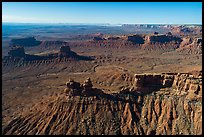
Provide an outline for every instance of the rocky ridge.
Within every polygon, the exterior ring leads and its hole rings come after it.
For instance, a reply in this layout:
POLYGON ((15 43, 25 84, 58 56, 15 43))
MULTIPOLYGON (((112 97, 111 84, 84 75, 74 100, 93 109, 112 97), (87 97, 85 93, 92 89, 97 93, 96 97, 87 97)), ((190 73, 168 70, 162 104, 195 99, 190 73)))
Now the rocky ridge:
POLYGON ((117 93, 111 94, 105 94, 102 90, 93 88, 92 82, 89 77, 83 84, 71 80, 66 83, 66 88, 64 92, 60 92, 42 99, 32 109, 23 111, 20 115, 16 117, 5 126, 2 131, 3 134, 32 134, 36 135, 41 134, 55 134, 62 135, 64 134, 69 135, 73 134, 86 135, 148 135, 195 135, 202 134, 202 77, 201 72, 197 75, 186 73, 165 73, 161 74, 136 74, 131 89, 126 89, 126 92, 121 92, 122 90, 117 93), (150 88, 151 92, 144 92, 150 88))

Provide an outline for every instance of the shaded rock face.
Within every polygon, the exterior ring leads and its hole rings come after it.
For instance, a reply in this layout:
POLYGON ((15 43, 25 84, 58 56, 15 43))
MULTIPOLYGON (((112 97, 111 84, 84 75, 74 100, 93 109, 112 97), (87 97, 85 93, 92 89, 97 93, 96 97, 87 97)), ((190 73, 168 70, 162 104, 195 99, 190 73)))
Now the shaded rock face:
POLYGON ((152 33, 155 35, 156 35, 160 34, 157 32, 152 33))
POLYGON ((197 38, 195 41, 196 44, 198 44, 202 45, 202 38, 197 38))
POLYGON ((168 32, 167 35, 172 35, 172 33, 170 32, 168 32))
MULTIPOLYGON (((31 108, 27 110, 23 110, 21 114, 17 115, 13 120, 9 122, 3 127, 2 132, 3 135, 7 135, 12 134, 17 135, 28 135, 26 134, 35 135, 89 135, 202 135, 202 97, 197 100, 197 95, 193 97, 192 92, 188 92, 185 94, 173 88, 157 91, 151 94, 140 94, 127 92, 125 88, 124 88, 122 93, 112 95, 94 96, 83 96, 81 91, 83 90, 85 85, 91 89, 92 85, 90 79, 87 79, 84 84, 80 84, 71 80, 66 84, 69 89, 76 89, 80 91, 78 96, 66 96, 60 93, 56 95, 48 96, 41 100, 31 108)), ((182 82, 185 78, 192 77, 191 74, 185 73, 181 74, 164 74, 163 80, 168 80, 172 78, 172 76, 176 77, 174 81, 182 82)), ((199 89, 197 84, 195 84, 190 86, 190 90, 195 91, 199 89)), ((173 84, 177 88, 177 84, 173 84)), ((188 83, 187 80, 183 83, 188 83)))
POLYGON ((128 41, 130 41, 136 44, 144 44, 144 40, 145 41, 142 36, 138 35, 134 35, 132 36, 128 36, 128 41))
POLYGON ((58 55, 61 57, 72 57, 76 56, 76 53, 75 53, 71 51, 69 46, 63 46, 59 48, 61 49, 60 50, 58 55))
POLYGON ((19 46, 28 47, 37 46, 41 44, 41 41, 36 40, 34 37, 26 37, 28 38, 24 38, 12 39, 11 42, 11 46, 19 46))
POLYGON ((159 75, 145 74, 135 74, 133 84, 132 90, 133 92, 137 91, 135 92, 139 92, 143 93, 141 92, 148 93, 150 91, 151 93, 152 89, 151 91, 150 88, 153 89, 161 88, 163 85, 164 76, 163 75, 159 75))
POLYGON ((9 56, 14 58, 19 57, 25 57, 25 53, 24 48, 19 46, 14 46, 16 47, 12 47, 10 51, 8 53, 9 56))
POLYGON ((79 95, 82 93, 80 92, 82 89, 80 83, 76 82, 72 80, 68 80, 70 81, 66 83, 67 88, 65 89, 65 93, 69 95, 79 95))
POLYGON ((60 48, 60 52, 59 50, 58 57, 61 58, 68 58, 76 60, 92 60, 94 59, 88 56, 81 56, 76 53, 72 51, 71 51, 69 46, 63 46, 61 47, 60 48))
POLYGON ((147 38, 150 43, 169 43, 167 42, 181 43, 182 41, 183 40, 179 37, 174 36, 170 35, 151 35, 153 36, 148 36, 148 38, 147 38))

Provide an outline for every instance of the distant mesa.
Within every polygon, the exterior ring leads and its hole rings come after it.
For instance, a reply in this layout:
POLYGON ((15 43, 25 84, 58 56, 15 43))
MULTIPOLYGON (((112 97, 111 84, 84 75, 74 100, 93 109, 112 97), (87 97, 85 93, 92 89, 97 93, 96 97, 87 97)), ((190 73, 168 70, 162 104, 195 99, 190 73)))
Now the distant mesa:
POLYGON ((13 46, 8 53, 8 56, 6 56, 3 58, 3 62, 6 63, 10 62, 27 61, 36 61, 43 60, 60 59, 61 61, 66 60, 67 62, 67 58, 69 60, 94 60, 90 57, 84 56, 80 56, 75 53, 76 52, 71 51, 69 46, 61 46, 59 52, 57 53, 50 53, 42 55, 36 55, 26 54, 23 46, 13 46))
POLYGON ((128 38, 128 41, 130 41, 136 44, 144 44, 144 40, 145 41, 143 37, 139 35, 134 35, 132 36, 128 36, 127 40, 128 38))
POLYGON ((41 44, 41 41, 36 40, 34 37, 29 37, 25 38, 20 38, 12 39, 11 42, 11 46, 19 46, 28 47, 37 46, 41 44))
POLYGON ((170 35, 166 35, 160 34, 162 35, 152 35, 147 37, 149 38, 147 38, 150 43, 164 43, 173 42, 177 44, 180 44, 182 41, 183 40, 179 37, 170 35))
POLYGON ((173 34, 181 35, 185 35, 188 34, 186 35, 193 34, 197 34, 201 35, 202 33, 202 27, 197 27, 199 26, 195 27, 190 27, 182 25, 180 26, 172 26, 170 29, 173 34))

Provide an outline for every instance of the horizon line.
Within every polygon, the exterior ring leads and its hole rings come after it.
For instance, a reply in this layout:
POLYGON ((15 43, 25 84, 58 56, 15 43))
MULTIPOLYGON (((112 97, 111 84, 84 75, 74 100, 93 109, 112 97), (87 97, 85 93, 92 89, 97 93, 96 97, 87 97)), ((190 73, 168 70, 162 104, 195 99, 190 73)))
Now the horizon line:
POLYGON ((40 22, 42 23, 38 22, 2 22, 2 24, 4 23, 19 24, 101 24, 105 25, 103 24, 110 25, 126 25, 124 24, 131 25, 144 24, 144 25, 148 24, 146 25, 202 25, 202 23, 82 23, 84 22, 78 23, 72 23, 68 22, 70 23, 66 22, 62 23, 58 22, 59 23, 55 22, 57 23, 50 23, 40 22))

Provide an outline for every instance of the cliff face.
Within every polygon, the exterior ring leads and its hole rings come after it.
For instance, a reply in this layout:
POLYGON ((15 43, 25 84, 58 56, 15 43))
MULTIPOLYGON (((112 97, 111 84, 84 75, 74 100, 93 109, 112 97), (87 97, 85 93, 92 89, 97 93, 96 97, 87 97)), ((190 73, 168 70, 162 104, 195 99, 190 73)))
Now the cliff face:
POLYGON ((144 44, 145 41, 143 37, 139 35, 134 35, 132 36, 128 36, 128 39, 126 40, 131 41, 136 44, 144 44))
POLYGON ((24 111, 5 126, 2 130, 3 134, 66 134, 71 135, 71 134, 94 135, 121 135, 119 134, 128 135, 161 135, 202 134, 202 79, 201 75, 195 76, 188 74, 162 74, 152 75, 135 75, 135 79, 133 82, 133 87, 136 86, 141 88, 137 90, 129 90, 125 93, 105 94, 102 90, 93 88, 90 79, 88 79, 82 84, 75 82, 72 80, 66 83, 67 87, 64 92, 57 93, 54 95, 48 96, 39 101, 39 103, 29 110, 24 111), (158 86, 161 88, 159 89, 155 88, 150 92, 137 92, 142 88, 148 88, 158 86), (189 89, 185 87, 189 83, 189 89), (172 82, 165 82, 168 80, 172 82), (157 81, 151 80, 152 78, 157 81))
POLYGON ((192 40, 190 39, 185 39, 185 42, 182 42, 180 46, 177 50, 178 52, 190 54, 202 54, 202 38, 196 38, 192 40))

